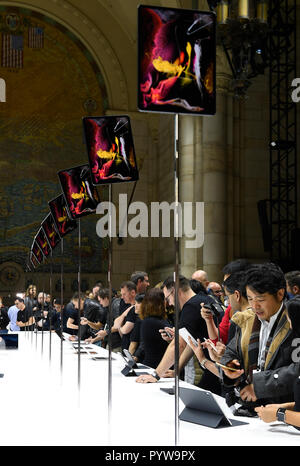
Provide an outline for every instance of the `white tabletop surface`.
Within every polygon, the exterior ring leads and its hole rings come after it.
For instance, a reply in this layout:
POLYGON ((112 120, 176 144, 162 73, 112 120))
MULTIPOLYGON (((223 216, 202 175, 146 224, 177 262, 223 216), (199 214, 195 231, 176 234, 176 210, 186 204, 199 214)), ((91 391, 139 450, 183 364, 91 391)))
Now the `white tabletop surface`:
MULTIPOLYGON (((134 377, 126 377, 121 374, 125 361, 113 354, 112 367, 112 407, 108 418, 108 360, 93 361, 90 355, 80 354, 80 385, 78 381, 78 358, 69 342, 63 342, 63 365, 61 370, 60 357, 61 353, 60 340, 56 334, 52 334, 51 343, 51 360, 49 356, 50 345, 48 332, 33 334, 29 332, 19 332, 19 350, 0 350, 0 372, 5 374, 0 380, 1 406, 1 425, 6 427, 1 430, 0 445, 53 446, 92 445, 119 446, 175 446, 175 397, 160 391, 161 387, 174 387, 174 379, 162 379, 156 384, 137 384, 134 377)), ((179 424, 178 446, 221 446, 234 445, 260 446, 300 445, 300 432, 293 428, 279 423, 267 424, 256 418, 235 418, 227 406, 223 398, 217 397, 226 416, 249 423, 245 425, 214 429, 182 421, 179 424)), ((108 356, 106 350, 94 345, 95 350, 101 355, 108 356)), ((197 388, 180 381, 180 385, 196 389, 197 388)), ((179 413, 185 407, 180 399, 179 404, 179 413)))

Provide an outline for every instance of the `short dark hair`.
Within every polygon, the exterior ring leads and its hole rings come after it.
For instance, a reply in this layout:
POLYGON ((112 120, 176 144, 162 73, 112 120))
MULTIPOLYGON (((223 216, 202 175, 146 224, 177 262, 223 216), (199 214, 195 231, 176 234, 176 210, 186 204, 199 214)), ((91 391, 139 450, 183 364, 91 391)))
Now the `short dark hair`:
POLYGON ((131 274, 130 281, 134 282, 137 286, 138 280, 144 281, 146 275, 147 276, 149 275, 146 272, 142 271, 136 271, 131 274))
POLYGON ((239 271, 231 274, 229 276, 223 283, 223 286, 227 289, 230 294, 233 294, 235 291, 239 291, 242 296, 247 299, 246 288, 245 284, 246 282, 246 271, 239 271))
POLYGON ((278 290, 282 289, 286 290, 286 283, 283 271, 279 266, 273 263, 266 263, 262 264, 257 264, 246 271, 246 275, 245 286, 249 287, 250 289, 262 294, 267 293, 274 295, 276 294, 278 290))
MULTIPOLYGON (((72 301, 75 300, 79 300, 79 292, 75 292, 72 297, 71 299, 72 301)), ((83 299, 83 293, 80 293, 80 299, 83 299)))
POLYGON ((136 284, 132 281, 124 281, 121 285, 120 287, 121 289, 125 287, 130 291, 136 291, 136 284))
POLYGON ((109 298, 109 289, 107 288, 103 288, 98 291, 100 292, 96 292, 96 297, 100 297, 102 299, 109 298))
POLYGON ((190 282, 190 286, 193 291, 197 294, 201 293, 204 294, 208 294, 206 289, 202 283, 198 280, 194 279, 191 279, 190 282))
MULTIPOLYGON (((191 289, 190 280, 185 277, 181 275, 180 274, 178 278, 179 284, 179 289, 180 289, 185 292, 191 289)), ((168 276, 170 277, 166 278, 162 285, 162 288, 166 287, 168 289, 175 287, 175 283, 174 278, 173 276, 168 276)))
POLYGON ((242 258, 232 261, 225 265, 223 269, 222 268, 223 275, 229 275, 235 272, 241 271, 243 270, 247 270, 251 265, 247 259, 243 259, 242 258))
POLYGON ((59 298, 55 298, 54 297, 53 304, 61 305, 61 299, 59 298))
POLYGON ((104 287, 104 283, 100 280, 96 282, 93 286, 93 288, 98 287, 103 288, 104 287))
POLYGON ((135 296, 135 300, 137 303, 141 303, 143 300, 145 296, 145 294, 141 293, 140 293, 135 296))
POLYGON ((24 299, 20 297, 16 297, 15 300, 17 300, 22 303, 25 303, 24 299))
POLYGON ((285 279, 288 284, 290 287, 297 286, 300 288, 300 271, 296 271, 298 270, 294 271, 291 271, 286 273, 285 275, 285 279))

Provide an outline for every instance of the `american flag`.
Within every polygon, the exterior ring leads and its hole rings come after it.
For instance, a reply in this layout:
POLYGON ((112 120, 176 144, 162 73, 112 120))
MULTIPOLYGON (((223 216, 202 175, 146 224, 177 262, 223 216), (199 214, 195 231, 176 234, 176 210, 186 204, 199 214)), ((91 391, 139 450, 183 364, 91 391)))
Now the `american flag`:
POLYGON ((1 65, 2 67, 17 68, 23 68, 23 36, 19 35, 15 35, 6 33, 2 33, 2 50, 1 65))
POLYGON ((43 48, 44 42, 44 32, 43 28, 39 27, 29 27, 28 32, 28 47, 31 48, 43 48))

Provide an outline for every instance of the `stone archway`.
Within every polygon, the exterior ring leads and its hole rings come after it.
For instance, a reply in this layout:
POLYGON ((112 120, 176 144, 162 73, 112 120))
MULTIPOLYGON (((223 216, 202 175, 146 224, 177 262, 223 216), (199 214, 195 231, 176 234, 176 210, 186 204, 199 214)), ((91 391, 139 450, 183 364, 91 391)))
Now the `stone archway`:
MULTIPOLYGON (((59 22, 40 12, 14 6, 0 6, 0 31, 3 39, 4 34, 17 36, 22 59, 17 63, 10 59, 10 53, 2 47, 0 52, 1 56, 1 77, 6 83, 6 102, 0 104, 0 244, 1 263, 8 262, 24 267, 30 246, 39 226, 49 211, 48 202, 61 193, 57 171, 87 162, 86 149, 83 143, 81 118, 86 115, 105 114, 109 104, 109 99, 105 84, 105 80, 95 58, 76 35, 59 22), (30 36, 33 30, 44 37, 42 41, 35 47, 30 36)), ((100 273, 105 264, 101 263, 102 252, 100 240, 95 233, 96 218, 90 216, 88 221, 82 222, 82 251, 83 269, 90 273, 100 273)), ((66 237, 65 272, 74 272, 73 258, 77 256, 78 245, 76 234, 66 237)), ((0 290, 6 289, 0 278, 0 290)))

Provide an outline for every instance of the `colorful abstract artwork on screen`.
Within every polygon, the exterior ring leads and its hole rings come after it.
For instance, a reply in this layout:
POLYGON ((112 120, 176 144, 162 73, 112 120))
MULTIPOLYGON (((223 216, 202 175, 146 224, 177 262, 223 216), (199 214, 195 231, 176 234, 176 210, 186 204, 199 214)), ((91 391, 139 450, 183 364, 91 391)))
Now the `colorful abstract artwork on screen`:
POLYGON ((76 167, 65 170, 61 170, 58 174, 64 195, 66 200, 70 215, 74 219, 91 214, 95 213, 98 204, 100 200, 98 192, 95 186, 93 186, 90 173, 89 164, 76 167))
POLYGON ((55 248, 60 241, 60 237, 57 230, 51 213, 49 213, 42 223, 41 226, 47 238, 52 250, 55 248))
POLYGON ((39 263, 32 251, 30 253, 30 260, 31 264, 34 269, 38 267, 39 265, 39 263))
POLYGON ((131 128, 129 116, 117 116, 115 117, 89 117, 83 118, 83 122, 84 132, 92 180, 93 185, 134 181, 138 180, 138 172, 131 128))
POLYGON ((76 221, 71 219, 68 214, 67 205, 62 193, 61 195, 57 197, 49 202, 49 207, 55 223, 57 229, 61 237, 63 237, 74 230, 77 226, 76 221))
POLYGON ((138 63, 138 108, 142 111, 152 111, 157 112, 211 115, 215 113, 216 104, 215 99, 215 58, 216 54, 215 25, 215 14, 211 12, 201 12, 192 10, 176 9, 160 7, 150 7, 141 5, 138 11, 138 38, 139 42, 138 63))
POLYGON ((46 237, 43 229, 41 228, 40 228, 35 238, 37 242, 45 257, 46 259, 50 255, 51 251, 50 245, 46 237))
POLYGON ((44 261, 44 257, 40 248, 35 238, 34 240, 31 249, 35 257, 38 262, 38 264, 40 264, 44 261))

